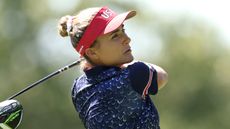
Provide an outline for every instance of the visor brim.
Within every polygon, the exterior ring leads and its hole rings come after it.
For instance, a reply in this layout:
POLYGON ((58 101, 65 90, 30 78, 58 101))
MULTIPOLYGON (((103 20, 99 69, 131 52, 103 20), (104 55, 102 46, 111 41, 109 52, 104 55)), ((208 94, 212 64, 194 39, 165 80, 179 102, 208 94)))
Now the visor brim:
POLYGON ((136 15, 136 11, 130 11, 128 12, 127 12, 120 14, 113 18, 105 28, 103 32, 103 34, 107 34, 107 33, 111 32, 119 27, 124 21, 133 17, 136 15))

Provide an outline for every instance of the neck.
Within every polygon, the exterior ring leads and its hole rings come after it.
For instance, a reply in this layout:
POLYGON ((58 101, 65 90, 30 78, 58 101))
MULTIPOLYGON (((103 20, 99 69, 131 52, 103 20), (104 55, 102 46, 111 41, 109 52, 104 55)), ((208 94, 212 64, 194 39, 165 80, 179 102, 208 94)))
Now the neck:
POLYGON ((85 71, 86 71, 93 68, 94 67, 96 66, 94 65, 93 65, 86 60, 84 62, 83 61, 81 66, 84 72, 85 71))

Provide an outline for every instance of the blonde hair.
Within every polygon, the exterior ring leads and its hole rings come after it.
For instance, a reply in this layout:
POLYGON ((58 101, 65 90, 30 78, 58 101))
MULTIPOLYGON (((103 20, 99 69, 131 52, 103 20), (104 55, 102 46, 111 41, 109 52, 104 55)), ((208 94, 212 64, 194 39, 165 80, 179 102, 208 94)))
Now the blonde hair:
POLYGON ((88 8, 81 11, 76 15, 74 16, 67 15, 60 18, 62 19, 59 20, 58 27, 59 34, 63 37, 70 36, 71 42, 73 47, 76 48, 76 47, 83 35, 86 29, 92 20, 100 9, 99 7, 96 7, 92 8, 88 8), (69 20, 72 20, 70 27, 69 33, 68 30, 67 25, 69 20))
MULTIPOLYGON (((76 48, 86 29, 92 20, 99 11, 102 8, 96 7, 92 8, 88 8, 81 11, 76 15, 75 16, 67 15, 60 18, 58 25, 58 29, 59 33, 62 37, 66 37, 69 36, 71 41, 72 46, 75 48, 76 48), (70 21, 72 22, 69 22, 70 21), (68 25, 69 24, 71 25, 68 25)), ((81 63, 81 68, 84 70, 86 70, 94 65, 92 61, 90 60, 88 56, 84 55, 83 55, 86 60, 81 63)), ((93 47, 96 41, 90 46, 93 47)))

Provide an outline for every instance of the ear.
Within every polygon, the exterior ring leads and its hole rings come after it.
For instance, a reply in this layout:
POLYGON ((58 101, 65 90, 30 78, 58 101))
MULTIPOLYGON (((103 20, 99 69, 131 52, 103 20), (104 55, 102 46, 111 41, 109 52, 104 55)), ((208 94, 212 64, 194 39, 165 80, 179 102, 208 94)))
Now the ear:
POLYGON ((91 59, 98 59, 98 56, 94 48, 88 48, 85 50, 85 54, 91 59))

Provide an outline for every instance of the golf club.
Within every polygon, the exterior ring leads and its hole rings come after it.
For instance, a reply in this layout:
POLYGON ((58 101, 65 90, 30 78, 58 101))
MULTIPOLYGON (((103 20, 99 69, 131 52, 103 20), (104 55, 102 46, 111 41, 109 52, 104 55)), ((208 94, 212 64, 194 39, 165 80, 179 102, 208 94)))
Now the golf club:
POLYGON ((19 125, 22 119, 23 111, 22 105, 16 100, 7 100, 0 103, 0 128, 7 129, 16 129, 19 125))
POLYGON ((50 74, 26 87, 20 91, 15 94, 11 96, 6 100, 2 102, 0 102, 0 129, 16 129, 19 125, 22 119, 23 112, 23 108, 21 104, 16 100, 14 100, 12 99, 18 96, 32 88, 45 81, 67 70, 79 64, 80 64, 81 61, 85 59, 81 58, 80 59, 70 64, 65 66, 50 74))

